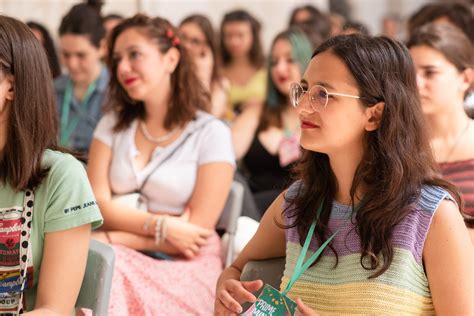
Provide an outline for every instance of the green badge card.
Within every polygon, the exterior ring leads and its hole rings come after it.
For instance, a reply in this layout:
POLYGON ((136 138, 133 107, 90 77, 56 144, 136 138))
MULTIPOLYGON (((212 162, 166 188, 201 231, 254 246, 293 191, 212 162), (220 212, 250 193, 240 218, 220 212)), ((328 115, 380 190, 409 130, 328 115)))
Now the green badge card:
POLYGON ((293 316, 295 313, 297 305, 296 303, 285 295, 282 295, 278 290, 267 284, 266 284, 263 289, 260 295, 257 299, 255 303, 245 312, 240 315, 251 316, 293 316))

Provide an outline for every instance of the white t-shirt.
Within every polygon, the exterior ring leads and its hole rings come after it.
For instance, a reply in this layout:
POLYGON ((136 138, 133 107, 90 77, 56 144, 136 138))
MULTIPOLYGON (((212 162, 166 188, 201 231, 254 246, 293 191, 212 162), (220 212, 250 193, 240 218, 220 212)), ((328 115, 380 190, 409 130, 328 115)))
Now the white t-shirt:
POLYGON ((112 159, 109 171, 109 177, 112 193, 118 195, 132 193, 140 188, 147 177, 146 183, 141 192, 146 197, 148 209, 175 215, 182 213, 194 190, 199 166, 214 162, 226 162, 235 167, 235 157, 230 130, 224 123, 207 113, 198 110, 195 119, 189 122, 178 139, 166 147, 157 147, 153 153, 150 162, 141 170, 136 170, 134 160, 138 152, 134 140, 139 120, 134 120, 127 129, 114 134, 113 129, 117 119, 115 113, 108 113, 100 121, 94 133, 94 138, 111 147, 112 153, 112 159))

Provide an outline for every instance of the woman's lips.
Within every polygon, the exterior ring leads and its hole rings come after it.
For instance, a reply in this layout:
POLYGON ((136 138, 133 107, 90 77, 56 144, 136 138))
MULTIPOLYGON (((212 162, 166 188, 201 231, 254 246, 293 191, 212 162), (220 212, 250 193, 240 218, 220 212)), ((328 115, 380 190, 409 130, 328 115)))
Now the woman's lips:
POLYGON ((301 121, 301 128, 304 129, 310 129, 319 128, 319 125, 312 123, 308 121, 301 121))
POLYGON ((125 85, 129 85, 136 81, 138 79, 136 78, 129 78, 124 80, 125 85))

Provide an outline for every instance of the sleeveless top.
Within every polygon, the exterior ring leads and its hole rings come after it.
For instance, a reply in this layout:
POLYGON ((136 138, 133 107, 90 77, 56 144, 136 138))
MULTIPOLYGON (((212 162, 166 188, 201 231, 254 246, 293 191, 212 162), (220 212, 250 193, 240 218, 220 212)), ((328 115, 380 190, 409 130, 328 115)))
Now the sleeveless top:
POLYGON ((251 99, 258 99, 263 101, 265 99, 266 89, 266 76, 267 76, 265 68, 261 68, 250 78, 248 82, 243 85, 238 85, 232 84, 230 88, 229 95, 229 101, 233 108, 238 104, 247 101, 251 99))
POLYGON ((466 223, 468 227, 474 227, 474 159, 470 159, 468 160, 458 161, 446 163, 439 164, 443 177, 447 180, 451 182, 461 191, 463 198, 465 202, 463 215, 466 223))
MULTIPOLYGON (((435 314, 427 277, 423 267, 422 256, 425 241, 434 213, 443 199, 452 199, 448 192, 436 186, 422 186, 420 198, 413 209, 395 228, 393 234, 394 257, 389 269, 376 279, 368 279, 376 270, 365 270, 361 265, 361 244, 355 226, 350 220, 352 208, 334 201, 328 225, 332 232, 340 229, 332 243, 339 256, 338 266, 334 268, 336 262, 334 253, 328 248, 321 254, 320 261, 306 271, 295 284, 288 295, 295 300, 299 296, 304 302, 323 315, 332 314, 369 314, 373 315, 390 314, 435 314)), ((301 249, 297 227, 286 229, 286 261, 281 288, 285 288, 291 277, 301 249)), ((295 196, 301 183, 296 182, 287 190, 287 196, 295 196)), ((308 250, 307 258, 320 246, 314 237, 308 250)), ((285 215, 285 224, 291 224, 295 218, 285 215)))
POLYGON ((263 146, 258 138, 258 133, 256 133, 248 151, 242 160, 244 165, 248 182, 253 193, 271 190, 283 190, 288 185, 290 168, 291 168, 292 164, 281 168, 278 154, 273 155, 267 151, 267 149, 263 146))

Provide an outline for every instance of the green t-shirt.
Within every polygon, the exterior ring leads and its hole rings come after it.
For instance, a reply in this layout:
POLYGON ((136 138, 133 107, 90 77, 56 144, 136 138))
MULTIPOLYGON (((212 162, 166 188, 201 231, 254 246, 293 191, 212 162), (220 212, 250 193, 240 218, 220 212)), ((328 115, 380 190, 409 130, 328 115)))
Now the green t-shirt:
MULTIPOLYGON (((91 223, 93 228, 100 226, 103 220, 93 194, 83 165, 70 155, 50 150, 46 150, 43 157, 42 166, 50 168, 47 176, 35 190, 34 204, 32 221, 31 234, 32 255, 28 264, 28 285, 25 294, 27 305, 27 310, 32 310, 36 299, 37 284, 42 260, 44 238, 46 233, 65 230, 91 223)), ((23 208, 24 192, 15 192, 9 184, 0 182, 0 274, 7 277, 0 277, 0 301, 3 297, 2 295, 6 288, 1 282, 10 281, 6 279, 19 271, 19 256, 21 224, 20 220, 23 208)))

